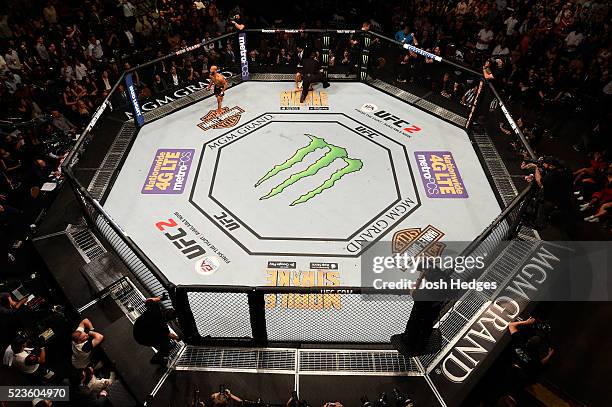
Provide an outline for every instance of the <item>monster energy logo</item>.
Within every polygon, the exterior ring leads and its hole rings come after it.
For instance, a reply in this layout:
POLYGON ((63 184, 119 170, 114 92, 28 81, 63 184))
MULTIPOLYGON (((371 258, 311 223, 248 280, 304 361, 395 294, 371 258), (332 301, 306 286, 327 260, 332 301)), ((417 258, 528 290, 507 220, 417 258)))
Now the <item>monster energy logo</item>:
POLYGON ((268 199, 283 192, 288 187, 307 177, 312 176, 338 159, 341 159, 346 165, 332 173, 330 177, 319 186, 312 190, 302 195, 290 204, 292 206, 306 202, 326 190, 330 188, 339 180, 346 175, 360 170, 363 166, 362 160, 349 158, 346 149, 327 143, 324 139, 308 134, 304 134, 310 138, 310 143, 306 146, 298 149, 291 157, 281 164, 275 166, 255 184, 255 188, 265 181, 301 162, 310 154, 314 152, 318 149, 327 149, 325 155, 309 166, 304 170, 291 175, 279 184, 274 187, 265 195, 260 198, 260 200, 268 199))

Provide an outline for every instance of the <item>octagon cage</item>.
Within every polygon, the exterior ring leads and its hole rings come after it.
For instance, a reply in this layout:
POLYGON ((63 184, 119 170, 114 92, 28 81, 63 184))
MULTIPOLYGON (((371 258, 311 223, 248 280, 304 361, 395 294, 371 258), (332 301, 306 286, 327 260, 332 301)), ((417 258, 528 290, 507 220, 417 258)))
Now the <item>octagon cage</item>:
MULTIPOLYGON (((503 210, 460 255, 483 255, 489 263, 497 256, 502 242, 517 239, 533 239, 537 237, 532 230, 522 225, 522 215, 532 194, 531 188, 517 191, 496 148, 497 138, 504 137, 503 146, 510 142, 525 156, 536 158, 526 139, 510 115, 492 81, 485 79, 481 71, 466 66, 482 66, 478 55, 462 55, 452 44, 446 49, 423 50, 370 31, 325 29, 249 29, 242 32, 228 34, 176 50, 171 53, 124 71, 98 108, 73 149, 63 162, 63 171, 80 203, 89 228, 95 231, 97 237, 121 259, 146 296, 164 296, 163 306, 176 308, 185 341, 191 344, 249 345, 311 343, 377 344, 388 343, 390 335, 404 331, 413 302, 406 291, 377 291, 375 295, 361 287, 302 287, 174 285, 135 243, 104 208, 104 202, 141 127, 210 96, 208 66, 217 65, 231 88, 245 81, 294 81, 301 52, 315 52, 330 82, 348 81, 361 82, 462 129, 468 133, 503 210), (289 302, 317 302, 323 296, 332 296, 342 307, 342 313, 320 315, 310 310, 268 306, 280 296, 289 302), (175 67, 183 72, 180 83, 158 83, 156 76, 170 74, 175 67), (364 295, 370 295, 369 301, 363 301, 364 295)), ((465 308, 475 313, 481 304, 469 304, 471 292, 466 292, 463 297, 449 301, 444 313, 460 302, 467 304, 465 308)), ((457 277, 464 279, 480 278, 476 273, 488 273, 481 270, 468 270, 457 277)), ((457 326, 445 326, 442 317, 438 324, 444 335, 451 335, 457 326)), ((492 292, 478 299, 482 302, 492 299, 492 292)))

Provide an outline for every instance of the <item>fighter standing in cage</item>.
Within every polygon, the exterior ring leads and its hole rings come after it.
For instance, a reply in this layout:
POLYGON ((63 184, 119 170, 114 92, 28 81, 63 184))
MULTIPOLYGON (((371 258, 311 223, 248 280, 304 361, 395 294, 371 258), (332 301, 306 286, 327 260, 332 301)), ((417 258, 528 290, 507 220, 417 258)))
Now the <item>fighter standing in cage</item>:
POLYGON ((222 111, 222 104, 224 95, 226 90, 228 86, 226 79, 218 71, 218 67, 214 65, 210 67, 210 82, 207 88, 208 91, 214 84, 214 93, 216 97, 218 106, 216 113, 221 115, 222 111))

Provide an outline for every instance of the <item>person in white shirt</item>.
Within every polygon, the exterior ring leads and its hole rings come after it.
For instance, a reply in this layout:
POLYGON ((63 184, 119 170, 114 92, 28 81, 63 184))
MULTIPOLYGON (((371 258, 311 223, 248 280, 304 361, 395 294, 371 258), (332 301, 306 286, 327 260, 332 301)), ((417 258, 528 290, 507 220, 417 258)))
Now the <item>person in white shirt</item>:
POLYGON ((54 372, 45 367, 46 357, 46 352, 43 346, 38 352, 35 348, 27 347, 28 341, 19 335, 10 345, 13 354, 10 365, 26 375, 38 377, 44 380, 49 380, 53 378, 54 372))
POLYGON ((89 39, 89 42, 87 48, 87 56, 94 61, 99 62, 102 60, 104 53, 102 48, 101 41, 97 39, 93 34, 89 39))
POLYGON ((76 80, 80 82, 83 78, 87 76, 88 72, 87 66, 83 64, 80 60, 76 59, 73 68, 73 69, 76 80))
POLYGON ((494 37, 493 31, 491 29, 488 25, 484 26, 479 32, 477 36, 477 40, 476 49, 480 51, 485 51, 489 49, 490 44, 494 37))
POLYGON ((121 0, 118 5, 117 7, 121 7, 122 9, 123 14, 126 19, 130 19, 134 17, 134 13, 136 9, 136 8, 130 1, 126 0, 121 0))
POLYGON ((81 321, 79 325, 72 335, 72 355, 71 360, 73 368, 83 369, 89 366, 93 361, 93 350, 102 342, 104 338, 102 334, 95 332, 92 323, 86 318, 81 321))
POLYGON ((4 83, 6 87, 10 94, 14 94, 17 89, 22 82, 20 76, 14 73, 10 72, 7 74, 7 78, 4 83))
POLYGON ((504 22, 504 24, 506 27, 506 34, 507 36, 511 36, 515 34, 516 30, 516 26, 518 23, 518 21, 514 15, 510 15, 504 22))
POLYGON ((48 61, 49 59, 49 54, 46 47, 44 43, 44 40, 42 36, 38 36, 37 42, 35 48, 40 58, 44 61, 48 61))
POLYGON ((19 57, 11 40, 8 48, 4 58, 7 65, 10 70, 14 71, 22 71, 22 65, 19 57))
POLYGON ((173 87, 177 88, 178 86, 182 84, 182 79, 180 76, 177 72, 176 66, 172 66, 171 71, 169 77, 169 81, 173 87))
POLYGON ((501 58, 508 56, 510 53, 510 51, 505 42, 506 41, 500 41, 494 48, 492 52, 492 56, 495 57, 503 57, 501 58))

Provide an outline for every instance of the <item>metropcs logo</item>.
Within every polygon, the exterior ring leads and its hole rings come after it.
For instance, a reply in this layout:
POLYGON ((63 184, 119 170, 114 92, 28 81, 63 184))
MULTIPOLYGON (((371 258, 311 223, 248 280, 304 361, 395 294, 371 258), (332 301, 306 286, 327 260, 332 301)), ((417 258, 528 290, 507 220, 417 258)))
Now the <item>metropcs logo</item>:
POLYGON ((403 119, 398 116, 379 108, 375 105, 371 103, 364 103, 361 108, 355 110, 362 114, 390 128, 399 133, 404 134, 409 136, 422 130, 421 128, 403 119))
POLYGON ((202 122, 198 124, 198 127, 204 131, 211 129, 220 129, 234 127, 240 121, 241 115, 244 111, 243 109, 237 106, 231 108, 225 107, 222 108, 222 113, 219 114, 214 110, 209 111, 205 116, 200 119, 202 122))
POLYGON ((247 53, 246 35, 243 31, 239 35, 239 47, 241 67, 241 74, 242 80, 248 80, 250 75, 249 73, 247 53))
POLYGON ((304 134, 310 138, 310 143, 306 146, 298 149, 293 155, 281 164, 276 165, 261 178, 255 185, 255 188, 267 180, 301 162, 309 155, 319 149, 327 149, 328 151, 319 159, 304 170, 291 175, 279 184, 274 187, 265 195, 260 198, 260 200, 268 199, 283 192, 287 188, 307 177, 313 176, 326 167, 330 165, 338 159, 343 161, 346 165, 336 171, 318 187, 300 196, 289 205, 292 206, 306 202, 328 189, 334 186, 334 184, 347 174, 358 171, 364 166, 361 160, 348 157, 348 153, 346 149, 328 143, 322 138, 317 137, 313 135, 304 134))
POLYGON ((142 194, 181 194, 183 193, 195 151, 194 149, 159 149, 156 153, 155 158, 150 168, 144 185, 141 191, 142 194))

